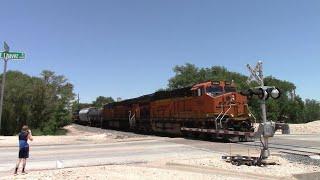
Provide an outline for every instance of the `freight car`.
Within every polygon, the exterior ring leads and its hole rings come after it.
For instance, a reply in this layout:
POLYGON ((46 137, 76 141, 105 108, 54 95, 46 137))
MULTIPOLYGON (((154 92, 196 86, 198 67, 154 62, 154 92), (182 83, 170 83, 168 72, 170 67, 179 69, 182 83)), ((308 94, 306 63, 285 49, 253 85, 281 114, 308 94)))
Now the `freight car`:
POLYGON ((208 81, 188 87, 167 91, 159 91, 152 94, 146 95, 140 97, 112 103, 104 105, 102 112, 102 120, 101 124, 103 127, 156 133, 165 133, 175 135, 181 135, 190 134, 197 135, 202 134, 216 138, 221 138, 233 140, 246 140, 253 135, 253 130, 251 114, 248 107, 247 98, 236 91, 236 86, 232 83, 224 81, 208 81))
POLYGON ((80 124, 86 125, 95 126, 99 124, 102 124, 102 120, 103 120, 101 115, 102 113, 102 109, 100 109, 93 107, 88 107, 90 108, 85 108, 80 110, 78 116, 78 120, 75 116, 74 120, 75 118, 79 123, 80 124))

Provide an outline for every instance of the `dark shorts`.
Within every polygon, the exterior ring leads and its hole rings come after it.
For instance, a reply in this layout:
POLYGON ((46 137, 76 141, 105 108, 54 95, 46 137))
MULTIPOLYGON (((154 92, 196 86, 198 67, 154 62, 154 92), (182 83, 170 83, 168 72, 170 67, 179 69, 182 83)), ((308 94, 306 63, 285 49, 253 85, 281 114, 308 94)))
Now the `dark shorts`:
POLYGON ((25 148, 20 148, 19 153, 19 158, 29 158, 29 147, 23 147, 25 148))

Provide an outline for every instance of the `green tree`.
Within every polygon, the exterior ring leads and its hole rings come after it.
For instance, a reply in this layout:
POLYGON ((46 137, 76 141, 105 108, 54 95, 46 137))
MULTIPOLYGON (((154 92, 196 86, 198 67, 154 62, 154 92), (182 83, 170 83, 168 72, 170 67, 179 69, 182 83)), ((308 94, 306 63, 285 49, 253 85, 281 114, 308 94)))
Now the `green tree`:
POLYGON ((5 90, 4 101, 2 120, 2 134, 9 135, 13 132, 18 130, 20 125, 24 123, 28 123, 28 119, 30 118, 30 101, 32 101, 32 94, 33 90, 30 86, 34 79, 20 72, 16 71, 9 71, 7 74, 5 90))
POLYGON ((183 66, 175 66, 173 69, 176 75, 172 78, 169 81, 169 88, 171 89, 180 88, 184 87, 189 86, 198 82, 201 81, 200 78, 203 78, 198 76, 199 74, 199 68, 198 68, 193 64, 187 63, 183 66))
POLYGON ((303 114, 302 112, 304 107, 302 99, 298 96, 294 97, 295 98, 291 97, 292 92, 295 91, 296 87, 293 83, 284 80, 280 80, 270 76, 264 78, 265 85, 275 86, 281 90, 281 96, 279 99, 275 100, 274 101, 271 97, 267 102, 268 118, 271 120, 277 121, 284 120, 284 121, 297 123, 298 122, 303 122, 303 114))
POLYGON ((4 99, 4 106, 2 126, 3 128, 2 134, 11 135, 18 132, 23 124, 27 124, 32 128, 37 130, 36 132, 47 134, 53 134, 62 126, 70 122, 71 118, 71 103, 74 97, 73 90, 73 85, 67 82, 67 80, 64 76, 56 75, 51 71, 43 71, 40 77, 32 77, 17 71, 8 71, 4 99))
POLYGON ((320 103, 318 101, 314 100, 306 99, 305 103, 304 112, 304 118, 305 122, 309 122, 311 121, 320 119, 320 103))
POLYGON ((219 66, 213 66, 210 68, 199 68, 194 65, 194 64, 187 63, 184 65, 178 66, 178 65, 173 68, 174 73, 175 73, 174 77, 173 77, 169 79, 168 88, 171 89, 180 88, 190 86, 197 83, 211 80, 212 81, 222 80, 225 81, 230 81, 234 80, 237 84, 240 89, 244 89, 250 87, 246 84, 247 76, 241 75, 240 73, 232 72, 228 71, 226 68, 219 66))
POLYGON ((92 102, 92 104, 94 107, 98 107, 100 108, 105 104, 114 102, 114 99, 111 97, 98 96, 95 101, 92 102))
POLYGON ((46 118, 42 120, 41 129, 44 133, 48 133, 50 134, 55 131, 59 128, 71 122, 72 100, 74 99, 73 86, 72 84, 67 82, 67 80, 64 76, 60 75, 55 75, 53 71, 44 70, 41 74, 41 78, 44 84, 42 97, 45 103, 43 107, 45 112, 46 118))

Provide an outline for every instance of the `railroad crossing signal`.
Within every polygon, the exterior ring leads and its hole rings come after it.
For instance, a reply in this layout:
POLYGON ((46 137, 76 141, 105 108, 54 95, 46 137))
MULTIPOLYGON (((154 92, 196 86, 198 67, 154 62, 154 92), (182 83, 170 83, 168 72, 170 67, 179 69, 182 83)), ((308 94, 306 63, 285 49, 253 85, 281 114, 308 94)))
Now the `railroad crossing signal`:
POLYGON ((3 99, 4 95, 5 81, 6 76, 7 64, 8 60, 13 59, 23 59, 25 58, 25 54, 21 52, 9 52, 10 48, 6 42, 4 42, 3 48, 4 52, 0 52, 0 59, 1 57, 4 61, 4 70, 2 76, 1 89, 0 106, 0 134, 1 132, 1 121, 2 113, 3 99))
POLYGON ((261 125, 263 128, 263 143, 261 140, 262 146, 260 157, 264 159, 266 159, 270 154, 268 147, 268 138, 273 136, 274 132, 271 123, 267 121, 266 108, 266 100, 267 100, 269 96, 268 89, 269 89, 271 96, 278 98, 278 96, 276 96, 276 91, 271 90, 272 88, 273 87, 264 86, 264 79, 263 74, 262 61, 259 61, 255 67, 256 68, 252 68, 248 63, 247 67, 251 74, 248 80, 246 81, 249 83, 253 81, 255 81, 261 86, 251 89, 249 89, 247 93, 251 96, 256 95, 261 99, 260 103, 261 107, 261 113, 263 122, 261 125))
POLYGON ((256 64, 255 68, 253 68, 248 64, 247 63, 247 67, 251 74, 247 81, 248 85, 251 82, 255 81, 256 82, 259 84, 259 87, 255 87, 254 89, 250 89, 244 94, 248 94, 248 96, 256 95, 262 100, 266 100, 270 97, 274 98, 272 99, 277 99, 280 97, 281 93, 279 89, 275 87, 269 86, 265 86, 264 83, 263 70, 262 65, 262 61, 260 61, 256 64))

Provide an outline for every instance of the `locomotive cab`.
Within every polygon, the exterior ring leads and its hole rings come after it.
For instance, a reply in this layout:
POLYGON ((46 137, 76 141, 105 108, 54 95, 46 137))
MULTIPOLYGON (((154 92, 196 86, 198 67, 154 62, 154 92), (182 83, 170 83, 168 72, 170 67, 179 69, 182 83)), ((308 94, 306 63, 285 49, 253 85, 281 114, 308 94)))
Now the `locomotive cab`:
POLYGON ((206 117, 214 119, 214 126, 218 125, 220 129, 229 129, 247 131, 252 131, 251 119, 247 103, 247 98, 236 91, 236 86, 233 82, 221 81, 211 81, 202 83, 193 86, 191 90, 195 91, 203 103, 206 104, 205 107, 209 107, 211 108, 206 110, 206 117))
POLYGON ((191 90, 197 91, 196 92, 198 96, 201 96, 205 94, 205 93, 213 97, 216 96, 226 93, 235 92, 236 94, 236 87, 234 83, 232 83, 225 81, 214 81, 210 82, 207 82, 198 84, 193 86, 191 90))

